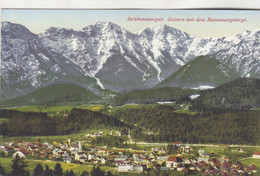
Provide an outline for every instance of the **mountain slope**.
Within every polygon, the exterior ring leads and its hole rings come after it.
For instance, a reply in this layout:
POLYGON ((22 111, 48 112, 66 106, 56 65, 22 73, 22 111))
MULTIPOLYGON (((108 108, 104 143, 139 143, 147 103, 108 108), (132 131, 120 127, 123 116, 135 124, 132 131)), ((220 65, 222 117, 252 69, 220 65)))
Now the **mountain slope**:
MULTIPOLYGON (((226 78, 225 74, 236 77, 255 77, 260 78, 260 30, 248 31, 238 35, 230 37, 214 38, 202 38, 191 35, 174 28, 164 25, 147 28, 137 33, 132 33, 115 24, 108 22, 99 22, 94 25, 87 26, 78 32, 71 29, 59 28, 52 27, 37 35, 33 34, 27 29, 21 25, 8 22, 2 22, 2 50, 1 54, 2 60, 2 78, 5 85, 0 93, 9 98, 15 97, 19 95, 27 93, 39 87, 58 82, 66 82, 83 86, 88 89, 97 93, 105 89, 110 89, 114 91, 121 92, 132 90, 151 88, 160 83, 172 75, 183 66, 203 54, 209 59, 205 61, 212 67, 217 66, 217 74, 221 78, 216 78, 212 81, 208 78, 195 79, 196 83, 188 84, 188 78, 182 82, 178 82, 177 85, 188 87, 195 85, 207 84, 218 85, 231 80, 226 78)), ((197 74, 201 76, 208 74, 205 71, 202 75, 198 70, 198 74, 194 68, 193 76, 197 74)), ((213 75, 213 71, 208 75, 213 75)))
POLYGON ((193 109, 194 108, 200 110, 200 109, 211 108, 231 108, 236 109, 245 108, 256 107, 260 107, 260 80, 255 78, 240 78, 230 82, 222 85, 214 89, 206 90, 202 91, 199 97, 192 102, 193 109))
POLYGON ((5 100, 1 102, 0 101, 0 106, 2 107, 11 106, 32 105, 54 105, 76 103, 88 103, 95 102, 101 100, 101 97, 98 96, 89 91, 82 87, 70 84, 57 84, 53 85, 50 85, 45 87, 39 88, 32 92, 28 94, 12 99, 5 100))
POLYGON ((8 98, 15 97, 29 92, 39 87, 47 85, 51 83, 59 82, 76 83, 81 83, 86 87, 90 89, 93 87, 99 87, 96 85, 96 80, 90 77, 84 75, 84 74, 77 65, 68 60, 61 55, 55 52, 50 52, 49 50, 42 46, 41 42, 35 34, 33 34, 28 30, 22 26, 18 24, 13 24, 5 21, 2 25, 2 48, 1 52, 2 60, 2 73, 1 77, 3 85, 1 90, 4 95, 8 98), (19 35, 15 35, 17 31, 19 35))
POLYGON ((137 104, 151 104, 159 102, 166 102, 164 101, 177 102, 188 101, 190 96, 197 93, 198 91, 199 90, 185 89, 179 88, 175 87, 175 88, 170 87, 166 87, 164 88, 152 89, 131 91, 126 93, 120 94, 115 96, 112 102, 117 105, 132 104, 130 103, 137 104))
POLYGON ((217 86, 235 79, 239 78, 240 74, 235 72, 237 71, 231 67, 230 69, 228 64, 222 63, 213 56, 199 56, 182 67, 172 75, 157 85, 156 87, 176 86, 193 88, 205 85, 206 86, 217 86))

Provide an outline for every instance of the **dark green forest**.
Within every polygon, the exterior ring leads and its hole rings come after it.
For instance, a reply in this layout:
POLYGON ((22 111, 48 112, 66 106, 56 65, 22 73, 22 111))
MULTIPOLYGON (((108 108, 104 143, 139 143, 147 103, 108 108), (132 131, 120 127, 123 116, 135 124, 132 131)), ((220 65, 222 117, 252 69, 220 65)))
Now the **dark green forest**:
POLYGON ((177 141, 193 143, 212 143, 235 144, 260 144, 260 120, 259 111, 232 111, 213 111, 205 113, 198 113, 193 115, 178 113, 174 112, 174 108, 170 106, 163 106, 159 105, 154 107, 149 107, 125 109, 121 109, 114 113, 114 116, 128 123, 142 128, 136 128, 131 131, 131 135, 137 140, 152 142, 170 142, 177 141))
POLYGON ((0 118, 5 120, 0 125, 0 133, 5 136, 30 136, 53 135, 62 135, 76 133, 81 130, 88 129, 112 128, 131 129, 131 135, 134 140, 153 142, 170 142, 177 141, 193 143, 212 143, 235 144, 260 144, 260 111, 250 109, 260 106, 260 80, 252 78, 241 78, 213 89, 200 91, 198 99, 190 100, 189 95, 199 92, 191 90, 178 88, 166 88, 134 91, 119 95, 114 98, 114 104, 138 103, 142 104, 147 103, 154 103, 158 101, 174 101, 177 103, 171 106, 161 105, 149 105, 135 106, 130 108, 124 107, 114 107, 111 111, 106 110, 98 112, 80 109, 73 109, 68 115, 58 114, 54 116, 50 116, 45 113, 21 112, 8 109, 0 109, 0 118), (182 106, 182 102, 194 112, 192 113, 187 109, 183 111, 175 111, 182 106))
POLYGON ((10 110, 0 110, 1 114, 0 118, 5 118, 8 120, 3 122, 0 127, 2 136, 30 136, 53 135, 62 135, 75 133, 81 130, 86 129, 115 128, 131 129, 131 135, 134 140, 152 142, 170 142, 177 141, 193 143, 212 143, 235 144, 260 144, 260 111, 246 110, 212 110, 209 112, 201 112, 194 115, 175 112, 175 108, 171 106, 161 105, 157 105, 153 106, 145 106, 133 108, 116 108, 110 115, 106 115, 99 112, 95 112, 87 110, 77 109, 72 110, 67 117, 60 116, 50 117, 44 113, 37 113, 21 112, 10 110), (4 114, 14 114, 8 116, 4 116, 4 114))
POLYGON ((260 107, 260 80, 255 78, 240 78, 230 82, 222 85, 214 89, 210 89, 201 91, 200 96, 192 102, 192 108, 199 111, 201 110, 220 109, 249 109, 255 107, 260 107))
POLYGON ((34 169, 32 174, 31 175, 28 169, 28 165, 24 158, 19 158, 17 155, 12 161, 11 171, 10 173, 6 171, 5 171, 0 162, 0 175, 3 176, 31 176, 29 175, 36 176, 113 176, 113 174, 109 171, 106 172, 106 171, 101 170, 99 166, 93 166, 92 170, 90 172, 84 171, 81 172, 76 174, 71 168, 71 170, 67 170, 63 169, 61 164, 57 162, 53 170, 47 164, 44 166, 40 165, 42 164, 37 164, 37 165, 34 169))
POLYGON ((23 112, 16 111, 14 110, 0 109, 0 118, 6 119, 8 120, 0 124, 0 131, 2 135, 7 136, 34 136, 57 135, 63 135, 68 134, 75 133, 83 129, 98 129, 104 127, 115 127, 119 128, 122 127, 126 127, 127 125, 120 121, 112 117, 105 115, 101 113, 87 110, 74 109, 70 112, 68 116, 64 117, 65 116, 58 116, 50 117, 45 113, 23 112))
POLYGON ((8 99, 3 101, 2 102, 0 98, 0 107, 16 106, 33 105, 43 105, 47 106, 62 105, 71 105, 87 103, 93 103, 101 101, 101 97, 96 95, 90 91, 85 89, 85 88, 75 85, 69 84, 55 84, 53 85, 49 85, 45 87, 42 87, 37 89, 32 92, 22 96, 16 97, 18 98, 8 99))
POLYGON ((144 90, 137 90, 128 92, 123 94, 119 94, 115 96, 115 97, 112 101, 113 104, 118 105, 128 104, 132 103, 143 104, 151 104, 156 103, 160 101, 166 101, 183 102, 190 101, 190 100, 189 96, 198 92, 198 90, 187 89, 179 88, 167 87, 165 88, 150 89, 144 90))

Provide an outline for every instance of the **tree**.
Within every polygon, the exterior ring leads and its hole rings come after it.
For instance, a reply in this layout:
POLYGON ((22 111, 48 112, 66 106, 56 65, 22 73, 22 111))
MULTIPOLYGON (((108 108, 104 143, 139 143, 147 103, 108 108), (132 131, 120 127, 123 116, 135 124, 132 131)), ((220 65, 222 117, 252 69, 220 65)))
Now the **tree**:
POLYGON ((67 170, 64 175, 65 176, 69 176, 69 171, 67 170))
POLYGON ((71 170, 69 173, 69 176, 75 176, 75 175, 72 169, 71 170))
POLYGON ((0 163, 0 176, 5 176, 6 174, 4 169, 0 163))
POLYGON ((108 171, 106 174, 106 176, 112 176, 114 175, 110 172, 112 171, 108 171))
POLYGON ((88 172, 85 171, 84 170, 80 176, 89 176, 88 172))
POLYGON ((45 165, 45 170, 43 174, 43 176, 53 176, 53 174, 51 168, 50 170, 48 165, 45 165))
POLYGON ((60 163, 57 163, 55 166, 53 173, 54 176, 62 176, 63 175, 63 171, 62 167, 60 163))
POLYGON ((14 176, 29 176, 29 172, 26 170, 24 169, 29 166, 27 164, 24 160, 24 159, 21 158, 17 155, 16 155, 14 160, 12 160, 13 164, 12 163, 12 168, 11 175, 14 176))
POLYGON ((92 176, 104 176, 105 175, 105 171, 102 171, 99 166, 96 167, 94 166, 90 173, 91 175, 92 176))
POLYGON ((44 170, 41 164, 38 164, 34 170, 33 176, 42 176, 44 174, 44 170))

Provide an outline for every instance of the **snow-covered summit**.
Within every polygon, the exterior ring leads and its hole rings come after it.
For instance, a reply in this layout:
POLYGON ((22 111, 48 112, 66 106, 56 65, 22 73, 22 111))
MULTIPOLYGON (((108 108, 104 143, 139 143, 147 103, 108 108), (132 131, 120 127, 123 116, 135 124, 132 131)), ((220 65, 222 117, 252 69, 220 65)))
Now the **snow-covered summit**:
MULTIPOLYGON (((3 74, 3 78, 8 85, 18 80, 28 81, 32 87, 43 84, 42 78, 46 77, 45 82, 57 79, 61 75, 68 75, 76 72, 85 76, 92 77, 101 88, 107 88, 118 91, 123 91, 131 89, 139 89, 152 87, 167 78, 174 73, 180 68, 200 55, 208 55, 216 57, 220 62, 229 66, 242 76, 248 75, 260 77, 260 30, 248 31, 231 37, 213 38, 207 38, 197 37, 166 25, 150 27, 133 34, 120 26, 110 22, 97 22, 96 24, 85 27, 81 30, 77 31, 70 29, 52 27, 37 35, 32 33, 22 25, 6 22, 2 22, 2 51, 1 55, 4 62, 2 66, 3 74), (18 78, 10 76, 13 70, 19 74, 18 78), (29 59, 31 61, 25 66, 20 68, 19 63, 26 63, 29 59), (31 74, 38 75, 34 78, 28 78, 31 74), (56 77, 48 76, 50 73, 56 77)), ((22 81, 17 84, 26 84, 22 81)))

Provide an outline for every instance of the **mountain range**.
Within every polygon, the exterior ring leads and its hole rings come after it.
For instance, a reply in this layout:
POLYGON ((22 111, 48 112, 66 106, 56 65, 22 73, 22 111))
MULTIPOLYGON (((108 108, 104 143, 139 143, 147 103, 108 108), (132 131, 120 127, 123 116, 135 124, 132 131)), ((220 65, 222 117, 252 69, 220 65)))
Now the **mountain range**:
POLYGON ((68 83, 83 87, 95 93, 100 95, 107 89, 117 92, 124 92, 139 89, 146 89, 156 87, 178 87, 195 88, 201 86, 217 86, 240 77, 251 77, 260 78, 260 29, 252 31, 246 31, 242 33, 231 37, 211 38, 196 37, 166 25, 162 25, 154 27, 149 27, 136 33, 132 33, 113 23, 109 22, 99 22, 94 25, 88 26, 78 31, 70 29, 52 27, 39 34, 34 34, 22 25, 9 22, 2 22, 1 35, 1 57, 2 61, 1 88, 0 99, 13 98, 30 92, 36 89, 47 85, 59 83, 66 84, 68 83))

